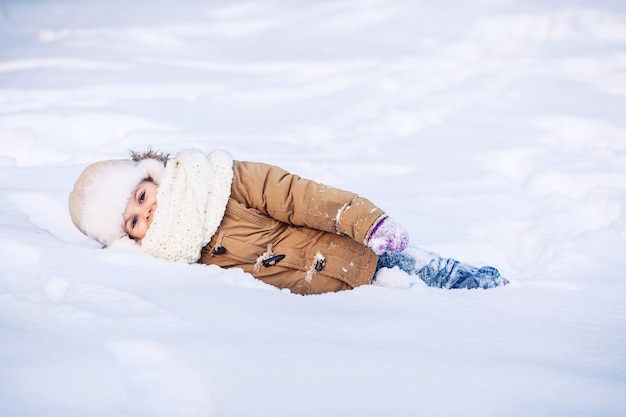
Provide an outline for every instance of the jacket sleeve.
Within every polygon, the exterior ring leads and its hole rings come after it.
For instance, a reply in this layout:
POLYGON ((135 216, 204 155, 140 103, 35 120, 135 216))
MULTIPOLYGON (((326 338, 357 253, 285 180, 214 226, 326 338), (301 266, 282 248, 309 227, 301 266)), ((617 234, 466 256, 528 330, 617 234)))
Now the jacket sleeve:
POLYGON ((366 243, 373 227, 381 219, 386 217, 385 212, 368 200, 351 192, 329 187, 311 180, 302 178, 276 166, 261 163, 234 161, 234 176, 231 193, 232 198, 273 218, 282 222, 297 226, 302 226, 348 236, 361 243, 366 243))

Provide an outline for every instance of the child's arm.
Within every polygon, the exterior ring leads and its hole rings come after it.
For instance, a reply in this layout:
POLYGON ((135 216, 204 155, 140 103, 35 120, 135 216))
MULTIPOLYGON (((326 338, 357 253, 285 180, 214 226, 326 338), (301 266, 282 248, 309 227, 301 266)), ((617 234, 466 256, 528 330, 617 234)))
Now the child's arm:
POLYGON ((349 236, 358 242, 367 243, 373 228, 382 219, 386 217, 385 212, 368 200, 350 192, 329 187, 311 180, 303 179, 276 166, 259 163, 234 161, 234 176, 231 197, 277 220, 297 226, 303 226, 349 236))

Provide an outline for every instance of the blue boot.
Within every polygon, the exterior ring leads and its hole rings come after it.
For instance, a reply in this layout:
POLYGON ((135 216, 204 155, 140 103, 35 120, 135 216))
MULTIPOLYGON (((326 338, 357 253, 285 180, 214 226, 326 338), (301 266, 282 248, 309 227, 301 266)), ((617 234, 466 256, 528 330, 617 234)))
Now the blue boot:
POLYGON ((443 258, 436 254, 412 248, 402 253, 393 253, 387 252, 380 255, 377 270, 384 267, 389 268, 398 267, 403 271, 411 275, 416 275, 428 285, 434 287, 450 289, 457 289, 464 288, 468 289, 481 288, 486 289, 508 284, 508 280, 502 277, 496 268, 489 266, 478 268, 447 258, 443 258))
POLYGON ((496 268, 489 266, 484 266, 479 268, 464 264, 452 259, 440 258, 436 258, 429 263, 418 270, 417 274, 427 285, 441 288, 454 289, 464 288, 468 289, 481 288, 485 289, 507 284, 508 280, 500 276, 499 272, 496 268))

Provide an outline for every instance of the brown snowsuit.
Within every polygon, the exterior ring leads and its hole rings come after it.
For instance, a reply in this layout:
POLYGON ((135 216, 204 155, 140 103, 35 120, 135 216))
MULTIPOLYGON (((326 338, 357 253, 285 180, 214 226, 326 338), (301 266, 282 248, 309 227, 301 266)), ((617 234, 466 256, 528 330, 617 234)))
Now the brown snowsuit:
POLYGON ((350 289, 371 282, 379 258, 365 245, 374 226, 387 215, 369 201, 353 193, 328 187, 310 180, 303 179, 278 167, 260 163, 234 161, 234 176, 230 196, 222 222, 208 245, 203 248, 199 263, 218 265, 225 268, 238 267, 267 283, 280 288, 287 288, 298 294, 316 294, 350 289))

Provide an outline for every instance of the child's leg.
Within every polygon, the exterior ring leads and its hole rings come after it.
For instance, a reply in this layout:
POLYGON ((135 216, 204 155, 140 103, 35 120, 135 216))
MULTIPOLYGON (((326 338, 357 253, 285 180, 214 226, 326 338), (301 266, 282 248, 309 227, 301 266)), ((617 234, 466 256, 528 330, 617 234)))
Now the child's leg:
POLYGON ((505 278, 501 277, 497 269, 489 266, 478 268, 447 258, 442 258, 437 254, 414 248, 409 248, 405 251, 400 253, 387 252, 380 255, 377 267, 377 272, 382 268, 392 268, 396 266, 406 273, 417 276, 430 286, 450 289, 465 288, 469 289, 478 288, 490 288, 509 283, 505 278))

